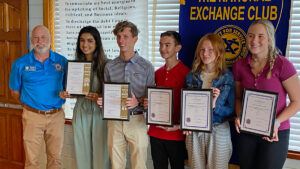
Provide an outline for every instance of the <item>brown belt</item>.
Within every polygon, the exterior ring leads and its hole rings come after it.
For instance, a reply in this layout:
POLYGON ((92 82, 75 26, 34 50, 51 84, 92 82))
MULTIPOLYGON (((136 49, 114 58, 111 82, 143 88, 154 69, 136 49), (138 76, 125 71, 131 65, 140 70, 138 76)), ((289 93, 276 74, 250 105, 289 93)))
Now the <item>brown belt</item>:
POLYGON ((62 110, 62 108, 53 109, 45 110, 38 110, 33 108, 26 105, 23 106, 23 107, 28 110, 36 113, 45 115, 49 114, 53 114, 62 110))
POLYGON ((134 112, 130 112, 130 115, 139 115, 145 113, 142 111, 136 111, 134 112))

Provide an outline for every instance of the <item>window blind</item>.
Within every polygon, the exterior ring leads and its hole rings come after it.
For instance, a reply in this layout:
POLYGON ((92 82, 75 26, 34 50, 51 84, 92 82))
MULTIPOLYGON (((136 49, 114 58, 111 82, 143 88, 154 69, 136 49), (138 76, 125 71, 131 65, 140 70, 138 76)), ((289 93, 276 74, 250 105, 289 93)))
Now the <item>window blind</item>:
MULTIPOLYGON (((292 62, 296 69, 298 74, 299 79, 300 77, 300 0, 292 0, 291 2, 290 23, 287 51, 286 50, 287 55, 286 57, 292 62)), ((289 143, 289 150, 300 152, 300 112, 296 112, 298 113, 292 117, 291 120, 290 138, 289 143)))
POLYGON ((179 27, 179 11, 180 7, 179 0, 149 0, 148 3, 148 28, 149 32, 148 53, 148 58, 152 63, 156 70, 157 69, 165 64, 165 60, 160 56, 159 50, 159 46, 160 34, 168 30, 178 31, 179 27))

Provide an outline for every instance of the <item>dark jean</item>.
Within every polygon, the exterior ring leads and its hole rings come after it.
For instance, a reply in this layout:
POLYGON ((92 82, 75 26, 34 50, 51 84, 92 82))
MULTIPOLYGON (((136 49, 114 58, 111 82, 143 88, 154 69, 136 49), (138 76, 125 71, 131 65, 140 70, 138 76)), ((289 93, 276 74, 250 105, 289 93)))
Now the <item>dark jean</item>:
POLYGON ((263 140, 261 136, 252 135, 243 133, 239 134, 238 139, 238 154, 240 169, 282 169, 285 162, 288 150, 290 130, 283 130, 278 132, 279 140, 278 142, 270 142, 263 140))
POLYGON ((151 151, 152 158, 154 167, 154 169, 168 169, 168 162, 170 162, 171 169, 184 169, 184 161, 186 153, 185 145, 185 141, 184 140, 180 141, 168 140, 159 139, 154 137, 150 137, 151 151))

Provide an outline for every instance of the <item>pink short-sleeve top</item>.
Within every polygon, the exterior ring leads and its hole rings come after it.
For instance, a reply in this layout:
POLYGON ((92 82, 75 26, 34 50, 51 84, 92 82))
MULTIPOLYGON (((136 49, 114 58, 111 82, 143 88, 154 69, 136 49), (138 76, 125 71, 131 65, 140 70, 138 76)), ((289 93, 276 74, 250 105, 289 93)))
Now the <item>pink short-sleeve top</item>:
MULTIPOLYGON (((249 55, 245 58, 241 58, 234 64, 233 68, 234 80, 240 82, 242 89, 246 88, 250 88, 259 90, 263 90, 273 92, 277 92, 278 94, 277 112, 276 114, 277 116, 283 111, 286 106, 287 97, 287 93, 285 89, 281 83, 297 73, 295 68, 291 62, 285 57, 279 55, 276 59, 272 70, 272 74, 271 78, 267 79, 267 74, 269 70, 269 64, 267 63, 262 71, 256 76, 251 72, 251 68, 250 63, 251 59, 251 55, 249 55)), ((278 130, 284 130, 290 128, 290 120, 285 120, 287 121, 282 122, 278 130)))

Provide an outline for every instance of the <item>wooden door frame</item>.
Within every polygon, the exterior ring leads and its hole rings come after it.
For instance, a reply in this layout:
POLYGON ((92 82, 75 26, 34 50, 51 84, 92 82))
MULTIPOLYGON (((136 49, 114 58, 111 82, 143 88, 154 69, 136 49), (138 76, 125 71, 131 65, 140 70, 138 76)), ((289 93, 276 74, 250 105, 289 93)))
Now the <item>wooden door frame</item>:
POLYGON ((54 0, 43 0, 43 22, 44 26, 45 26, 49 29, 51 37, 51 49, 53 50, 55 49, 54 32, 55 31, 54 24, 54 0))

